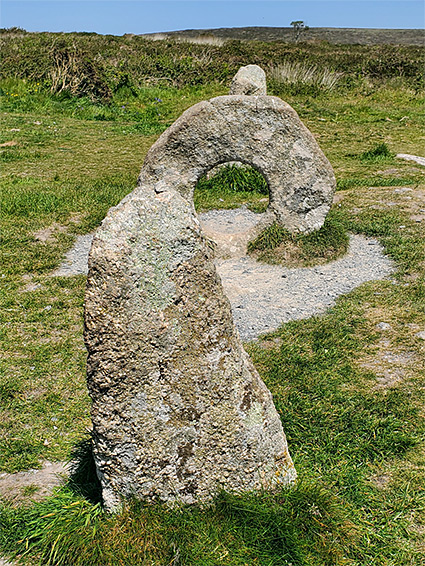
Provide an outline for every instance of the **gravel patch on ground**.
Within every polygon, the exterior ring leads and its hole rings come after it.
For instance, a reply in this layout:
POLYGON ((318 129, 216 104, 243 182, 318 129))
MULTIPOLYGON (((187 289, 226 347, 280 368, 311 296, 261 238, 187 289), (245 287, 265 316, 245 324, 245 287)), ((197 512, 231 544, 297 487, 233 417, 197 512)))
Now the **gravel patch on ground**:
POLYGON ((70 276, 83 274, 87 274, 88 270, 88 257, 92 242, 93 234, 86 234, 84 235, 78 236, 73 247, 66 253, 65 258, 59 268, 51 273, 52 276, 70 276))
MULTIPOLYGON (((253 340, 262 334, 276 329, 283 323, 291 320, 306 318, 321 313, 334 304, 337 297, 368 281, 382 279, 391 274, 393 267, 391 260, 383 254, 382 248, 377 240, 356 235, 351 236, 348 253, 342 258, 320 267, 302 268, 289 268, 259 263, 246 255, 246 244, 265 221, 265 214, 254 214, 245 207, 231 210, 213 210, 199 215, 200 222, 206 235, 215 241, 217 246, 217 256, 216 265, 226 293, 231 303, 235 322, 243 341, 253 340)), ((74 246, 66 255, 64 262, 52 275, 59 276, 68 276, 87 273, 87 260, 92 238, 91 234, 78 237, 74 246)))
POLYGON ((255 340, 261 334, 277 329, 282 323, 292 320, 307 318, 323 312, 335 303, 336 298, 351 291, 361 284, 371 280, 383 279, 391 273, 393 268, 390 260, 383 255, 381 247, 377 241, 359 236, 351 236, 348 253, 341 259, 319 267, 305 268, 289 268, 261 264, 248 257, 243 257, 236 260, 223 260, 218 263, 217 267, 228 297, 231 302, 235 322, 243 341, 255 340))

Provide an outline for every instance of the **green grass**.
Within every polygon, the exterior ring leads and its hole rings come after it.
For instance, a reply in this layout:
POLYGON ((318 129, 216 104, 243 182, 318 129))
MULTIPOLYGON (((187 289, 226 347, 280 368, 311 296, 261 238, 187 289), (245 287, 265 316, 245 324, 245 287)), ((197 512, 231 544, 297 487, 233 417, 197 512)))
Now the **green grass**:
MULTIPOLYGON (((416 334, 425 328, 423 225, 410 217, 423 207, 424 168, 395 158, 396 152, 421 155, 423 148, 423 96, 415 86, 420 57, 411 49, 319 46, 230 42, 221 47, 81 35, 78 49, 89 57, 102 45, 99 67, 82 67, 91 76, 90 91, 51 93, 47 56, 52 36, 28 34, 28 38, 7 44, 0 94, 3 112, 0 143, 17 142, 0 148, 2 199, 1 288, 0 309, 3 358, 0 363, 0 470, 14 472, 41 466, 44 460, 62 460, 76 456, 80 462, 69 484, 41 502, 13 507, 4 501, 0 509, 0 551, 21 556, 23 563, 99 565, 168 564, 291 565, 416 566, 425 560, 423 544, 425 472, 423 343, 416 334), (281 245, 291 249, 300 264, 322 263, 344 252, 349 231, 378 238, 397 267, 392 279, 367 283, 346 296, 322 316, 290 323, 246 347, 273 395, 300 478, 295 489, 272 494, 218 494, 210 506, 173 508, 130 500, 121 514, 109 515, 100 509, 86 430, 90 423, 82 332, 85 277, 50 277, 77 236, 97 227, 108 209, 134 188, 144 155, 160 133, 188 107, 203 99, 225 93, 231 77, 240 64, 267 61, 277 65, 288 58, 346 73, 332 91, 305 92, 269 84, 270 93, 283 95, 311 130, 335 170, 340 200, 331 210, 323 229, 309 236, 293 236, 274 226, 256 242, 257 254, 276 253, 281 245), (126 63, 112 72, 108 62, 119 53, 129 55, 126 63), (383 320, 392 327, 385 335, 375 327, 383 320), (377 78, 385 57, 388 64, 383 77, 377 78), (408 194, 393 192, 399 186, 413 189, 408 194)), ((245 205, 259 212, 267 205, 268 193, 264 179, 253 169, 225 167, 212 179, 200 179, 194 195, 197 210, 245 205)), ((61 49, 70 53, 67 35, 61 49)))
POLYGON ((377 162, 389 161, 391 162, 393 161, 394 155, 389 149, 386 143, 381 143, 373 148, 364 152, 360 156, 361 161, 377 162))
POLYGON ((420 175, 413 177, 390 177, 390 178, 381 176, 369 177, 356 177, 341 179, 337 181, 337 190, 344 190, 357 187, 398 187, 408 185, 418 185, 422 180, 420 175))
POLYGON ((14 113, 29 113, 40 112, 52 115, 57 114, 79 120, 102 122, 114 122, 127 123, 127 133, 138 133, 144 135, 153 135, 161 133, 172 123, 174 115, 186 106, 190 106, 192 101, 199 97, 198 90, 204 98, 212 96, 221 89, 219 85, 207 85, 203 87, 178 90, 173 87, 166 87, 145 86, 132 90, 122 88, 116 91, 107 105, 98 100, 92 100, 87 96, 76 97, 67 92, 56 94, 50 92, 44 87, 24 79, 7 79, 0 80, 0 93, 3 110, 14 113))
POLYGON ((337 564, 340 558, 355 540, 355 530, 335 497, 323 488, 300 482, 296 488, 273 494, 249 494, 242 497, 235 494, 223 493, 217 496, 212 505, 202 508, 194 506, 168 510, 160 505, 148 505, 135 501, 130 502, 120 515, 112 516, 102 513, 99 504, 91 504, 66 489, 54 497, 31 508, 15 512, 6 509, 0 510, 0 517, 5 533, 15 532, 14 538, 3 535, 3 548, 7 546, 20 557, 37 552, 42 558, 42 563, 59 566, 69 564, 84 566, 91 564, 170 564, 174 563, 215 565, 220 564, 268 564, 291 565, 314 564, 317 558, 328 564, 337 564), (20 546, 15 547, 17 537, 21 540, 20 546))
POLYGON ((206 176, 202 177, 197 184, 194 194, 194 199, 195 209, 200 212, 205 210, 216 209, 223 209, 236 208, 244 204, 255 212, 262 212, 268 207, 268 197, 269 193, 267 183, 262 175, 252 167, 232 165, 225 165, 210 177, 206 176))

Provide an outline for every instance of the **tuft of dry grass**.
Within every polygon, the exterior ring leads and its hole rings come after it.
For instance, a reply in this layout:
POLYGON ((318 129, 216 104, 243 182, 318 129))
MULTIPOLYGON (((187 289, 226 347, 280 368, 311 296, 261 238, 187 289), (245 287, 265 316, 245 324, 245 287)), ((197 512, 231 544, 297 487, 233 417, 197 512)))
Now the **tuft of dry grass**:
POLYGON ((178 41, 188 43, 200 45, 222 46, 225 44, 226 40, 216 37, 212 35, 200 35, 196 37, 187 37, 183 36, 177 39, 178 41))
POLYGON ((197 36, 179 35, 175 34, 159 33, 153 33, 151 34, 147 34, 140 36, 146 39, 152 41, 173 41, 181 43, 187 43, 199 45, 223 46, 225 44, 226 40, 215 36, 211 34, 201 34, 197 36))
POLYGON ((337 72, 325 67, 320 68, 316 65, 309 65, 302 62, 298 62, 284 61, 283 63, 272 68, 269 72, 269 77, 278 84, 304 84, 314 86, 326 90, 331 90, 336 87, 343 76, 343 72, 337 72))

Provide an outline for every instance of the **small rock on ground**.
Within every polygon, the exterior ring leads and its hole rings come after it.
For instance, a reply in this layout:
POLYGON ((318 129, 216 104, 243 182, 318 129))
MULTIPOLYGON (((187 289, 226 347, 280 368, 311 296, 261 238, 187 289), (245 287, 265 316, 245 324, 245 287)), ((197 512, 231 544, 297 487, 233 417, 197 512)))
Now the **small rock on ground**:
POLYGON ((425 159, 424 157, 407 154, 397 154, 396 157, 397 158, 403 159, 408 161, 412 161, 417 163, 423 166, 425 166, 425 159))
POLYGON ((385 322, 381 322, 376 325, 376 327, 377 329, 383 331, 391 330, 392 329, 391 325, 385 322))

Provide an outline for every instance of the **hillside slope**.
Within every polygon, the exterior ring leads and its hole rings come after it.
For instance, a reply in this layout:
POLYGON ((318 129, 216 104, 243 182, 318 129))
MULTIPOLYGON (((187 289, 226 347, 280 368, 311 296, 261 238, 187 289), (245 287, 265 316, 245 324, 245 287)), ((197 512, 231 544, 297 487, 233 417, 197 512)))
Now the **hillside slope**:
MULTIPOLYGON (((389 44, 412 45, 424 45, 425 33, 423 29, 377 29, 355 28, 311 28, 304 32, 301 38, 302 41, 327 41, 333 44, 353 44, 370 45, 389 44)), ((194 38, 208 36, 223 39, 254 40, 265 41, 277 41, 294 42, 294 33, 292 27, 243 27, 239 28, 223 28, 199 30, 184 30, 165 33, 168 37, 194 38)))

